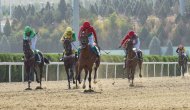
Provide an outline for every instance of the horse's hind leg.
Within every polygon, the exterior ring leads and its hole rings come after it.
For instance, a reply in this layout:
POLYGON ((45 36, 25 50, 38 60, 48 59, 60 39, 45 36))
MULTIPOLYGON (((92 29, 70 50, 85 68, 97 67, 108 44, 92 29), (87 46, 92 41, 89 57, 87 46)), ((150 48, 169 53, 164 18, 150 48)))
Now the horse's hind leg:
POLYGON ((142 66, 142 62, 141 59, 138 63, 139 67, 139 71, 140 71, 139 75, 140 79, 142 76, 141 72, 142 66))
POLYGON ((40 90, 42 87, 42 76, 43 70, 43 66, 38 67, 40 68, 40 90))
POLYGON ((85 75, 83 85, 83 89, 87 88, 86 87, 86 85, 85 84, 88 73, 88 71, 85 67, 85 75))
POLYGON ((95 62, 96 64, 96 66, 94 68, 94 83, 97 83, 96 79, 97 77, 97 70, 100 64, 100 59, 99 59, 95 62))

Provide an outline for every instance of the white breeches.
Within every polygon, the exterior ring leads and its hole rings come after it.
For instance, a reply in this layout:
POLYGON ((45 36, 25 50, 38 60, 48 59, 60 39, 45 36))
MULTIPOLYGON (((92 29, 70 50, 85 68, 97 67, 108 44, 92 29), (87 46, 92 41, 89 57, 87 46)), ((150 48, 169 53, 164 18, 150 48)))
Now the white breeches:
POLYGON ((33 50, 37 49, 34 47, 36 47, 37 37, 37 35, 31 39, 31 49, 33 50))
POLYGON ((92 35, 88 37, 89 43, 89 45, 94 46, 94 38, 93 33, 92 35))
POLYGON ((134 45, 134 49, 135 47, 137 51, 140 50, 140 41, 138 37, 137 42, 138 43, 134 45))

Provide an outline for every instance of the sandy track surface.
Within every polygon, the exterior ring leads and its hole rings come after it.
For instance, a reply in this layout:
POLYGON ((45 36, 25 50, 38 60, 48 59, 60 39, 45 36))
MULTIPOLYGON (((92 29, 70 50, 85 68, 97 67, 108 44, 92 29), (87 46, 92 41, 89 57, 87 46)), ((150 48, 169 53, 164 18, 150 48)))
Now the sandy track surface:
MULTIPOLYGON (((10 109, 21 110, 25 109, 34 110, 42 110, 40 109, 47 110, 57 109, 80 110, 140 110, 161 110, 159 109, 166 110, 190 110, 190 78, 188 77, 181 78, 181 77, 169 77, 165 78, 139 78, 135 79, 135 86, 130 88, 127 79, 116 79, 114 84, 114 79, 99 79, 97 84, 93 85, 93 89, 96 91, 92 93, 84 93, 82 89, 75 89, 67 90, 67 81, 57 81, 43 82, 43 90, 35 90, 35 87, 39 85, 35 81, 31 85, 33 90, 29 91, 23 90, 27 87, 27 83, 0 83, 0 109, 10 109)), ((88 88, 88 83, 86 85, 88 88)), ((82 87, 82 85, 79 86, 82 87)))

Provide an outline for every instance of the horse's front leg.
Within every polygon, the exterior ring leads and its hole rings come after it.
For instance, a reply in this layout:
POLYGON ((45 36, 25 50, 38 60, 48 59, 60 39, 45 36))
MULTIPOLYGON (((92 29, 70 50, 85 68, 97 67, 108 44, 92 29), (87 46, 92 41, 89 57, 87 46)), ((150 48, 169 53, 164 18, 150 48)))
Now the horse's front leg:
POLYGON ((29 66, 25 66, 27 75, 28 83, 28 88, 24 89, 27 90, 31 90, 30 85, 31 81, 30 77, 31 79, 30 75, 31 77, 31 68, 29 66))
POLYGON ((73 80, 73 84, 75 84, 74 76, 74 72, 72 67, 70 70, 70 79, 73 80))
POLYGON ((86 87, 86 85, 85 84, 88 73, 88 69, 86 67, 85 70, 85 75, 83 85, 83 89, 87 88, 86 87))
POLYGON ((100 64, 100 59, 99 59, 95 62, 96 64, 96 66, 94 68, 94 83, 97 83, 96 79, 97 77, 97 70, 100 64))
POLYGON ((70 83, 69 71, 68 67, 65 66, 66 73, 67 75, 68 85, 68 89, 71 89, 70 84, 70 83))
POLYGON ((89 81, 89 88, 91 91, 91 78, 92 68, 90 68, 89 71, 89 79, 88 77, 89 81))
POLYGON ((36 79, 37 83, 40 83, 40 81, 39 81, 37 72, 36 68, 34 68, 34 72, 36 75, 36 79))

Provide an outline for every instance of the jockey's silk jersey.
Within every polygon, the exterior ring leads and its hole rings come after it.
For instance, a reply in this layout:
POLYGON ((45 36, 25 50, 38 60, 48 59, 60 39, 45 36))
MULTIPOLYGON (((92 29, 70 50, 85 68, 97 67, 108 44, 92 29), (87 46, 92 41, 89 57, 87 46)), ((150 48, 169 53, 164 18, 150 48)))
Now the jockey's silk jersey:
POLYGON ((89 37, 93 35, 95 42, 97 42, 97 38, 96 33, 93 27, 91 26, 88 28, 81 26, 80 29, 78 37, 79 40, 81 36, 82 31, 83 33, 84 31, 86 35, 87 33, 88 38, 89 37))
POLYGON ((72 42, 76 41, 76 35, 73 31, 72 34, 71 36, 70 34, 70 36, 66 34, 66 31, 61 38, 61 39, 59 40, 64 41, 64 39, 70 39, 71 43, 72 42))

